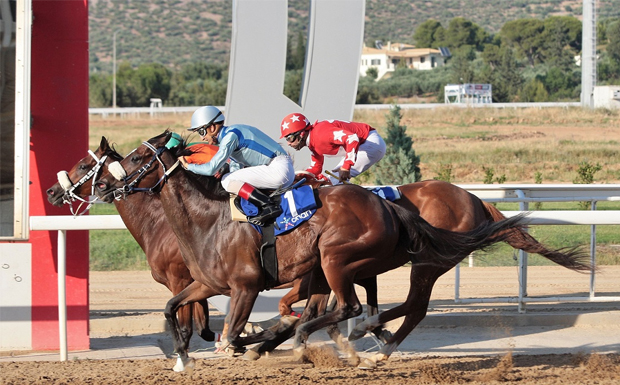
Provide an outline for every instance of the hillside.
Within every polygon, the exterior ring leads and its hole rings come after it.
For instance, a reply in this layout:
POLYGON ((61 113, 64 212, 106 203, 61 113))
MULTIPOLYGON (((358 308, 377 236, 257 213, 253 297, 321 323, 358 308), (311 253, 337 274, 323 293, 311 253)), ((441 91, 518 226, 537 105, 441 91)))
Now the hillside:
MULTIPOLYGON (((111 72, 113 33, 117 32, 117 61, 128 61, 134 65, 151 62, 158 62, 168 66, 176 66, 199 61, 228 63, 230 45, 232 0, 89 0, 90 59, 91 71, 111 72)), ((376 40, 409 42, 417 26, 428 19, 436 19, 446 27, 453 17, 462 17, 471 20, 492 33, 497 32, 506 21, 528 17, 542 18, 553 15, 567 15, 580 16, 582 0, 444 0, 438 1, 366 0, 366 15, 365 40, 369 45, 376 40)), ((291 37, 306 29, 309 0, 289 0, 289 28, 291 37)), ((599 0, 599 20, 620 16, 620 6, 614 5, 614 0, 599 0)))

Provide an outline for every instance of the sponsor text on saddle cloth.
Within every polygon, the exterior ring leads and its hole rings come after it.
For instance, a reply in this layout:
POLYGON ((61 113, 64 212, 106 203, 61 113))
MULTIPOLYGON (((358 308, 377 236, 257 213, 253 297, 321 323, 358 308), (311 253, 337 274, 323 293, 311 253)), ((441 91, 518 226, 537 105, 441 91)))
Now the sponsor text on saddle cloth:
MULTIPOLYGON (((280 235, 295 228, 300 224, 306 221, 312 217, 316 211, 317 206, 312 186, 304 185, 285 192, 282 196, 280 204, 282 208, 283 212, 280 216, 276 218, 275 235, 280 235)), ((240 202, 241 208, 246 216, 251 217, 258 214, 258 209, 251 203, 241 197, 240 202)))

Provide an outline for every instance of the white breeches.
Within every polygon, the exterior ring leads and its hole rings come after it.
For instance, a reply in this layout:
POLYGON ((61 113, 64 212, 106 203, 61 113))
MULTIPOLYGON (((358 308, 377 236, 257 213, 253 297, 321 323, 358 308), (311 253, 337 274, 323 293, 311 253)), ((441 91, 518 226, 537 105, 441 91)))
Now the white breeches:
POLYGON ((223 176, 221 182, 225 190, 236 195, 244 183, 248 183, 254 187, 261 189, 276 189, 289 186, 294 182, 295 173, 291 158, 285 155, 274 158, 268 165, 255 166, 243 168, 223 176))
MULTIPOLYGON (((351 168, 351 178, 355 177, 368 169, 373 165, 382 159, 386 151, 386 145, 382 137, 378 134, 376 130, 370 132, 368 137, 364 143, 360 145, 355 163, 351 168)), ((332 171, 337 174, 342 165, 344 164, 345 158, 342 158, 336 167, 332 171)), ((333 184, 339 183, 337 179, 332 177, 329 177, 333 184)))

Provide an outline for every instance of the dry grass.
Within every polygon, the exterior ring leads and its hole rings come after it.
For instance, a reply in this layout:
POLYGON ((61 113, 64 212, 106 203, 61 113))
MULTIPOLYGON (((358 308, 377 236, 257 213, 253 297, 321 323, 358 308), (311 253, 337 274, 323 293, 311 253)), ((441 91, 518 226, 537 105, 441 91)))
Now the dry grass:
MULTIPOLYGON (((482 108, 468 109, 446 107, 432 110, 402 110, 403 116, 401 124, 407 126, 407 132, 414 138, 414 149, 421 158, 421 168, 424 179, 430 179, 438 175, 443 165, 452 165, 453 183, 482 183, 485 176, 484 167, 492 168, 495 176, 506 175, 506 183, 533 183, 535 174, 540 171, 543 183, 572 183, 577 175, 576 171, 581 161, 601 165, 603 169, 595 174, 595 181, 599 183, 620 183, 620 111, 600 110, 584 110, 580 108, 511 109, 482 108)), ((119 152, 126 153, 145 139, 157 135, 167 128, 177 132, 183 132, 190 119, 191 114, 173 114, 152 118, 147 115, 124 118, 90 118, 90 148, 97 148, 102 134, 117 143, 119 152)), ((384 129, 387 110, 357 110, 353 120, 367 122, 380 130, 384 129)))

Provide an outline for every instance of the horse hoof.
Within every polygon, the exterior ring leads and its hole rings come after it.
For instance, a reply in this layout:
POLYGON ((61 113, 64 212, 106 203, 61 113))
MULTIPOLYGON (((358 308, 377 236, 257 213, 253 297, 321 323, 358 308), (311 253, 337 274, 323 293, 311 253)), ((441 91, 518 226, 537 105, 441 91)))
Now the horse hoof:
POLYGON ((249 350, 247 351, 246 351, 242 358, 247 361, 255 361, 259 359, 261 355, 257 352, 253 350, 249 350))
POLYGON ((192 372, 195 365, 194 359, 189 357, 184 361, 181 357, 177 357, 177 361, 174 367, 173 366, 173 371, 178 372, 186 372, 190 373, 192 372))
POLYGON ((387 360, 390 357, 387 355, 382 353, 378 353, 371 357, 371 358, 375 363, 381 361, 387 360))
POLYGON ((296 361, 302 361, 304 357, 305 351, 306 350, 302 347, 298 347, 298 348, 293 349, 293 356, 296 361))
POLYGON ((374 369, 378 366, 376 364, 373 360, 366 358, 357 366, 359 369, 370 370, 374 369))
POLYGON ((379 340, 385 344, 387 344, 390 339, 391 339, 393 335, 390 331, 386 330, 383 330, 380 334, 379 336, 379 340))
POLYGON ((363 337, 366 333, 365 331, 361 331, 354 328, 348 337, 349 342, 350 341, 354 341, 359 339, 363 337))

